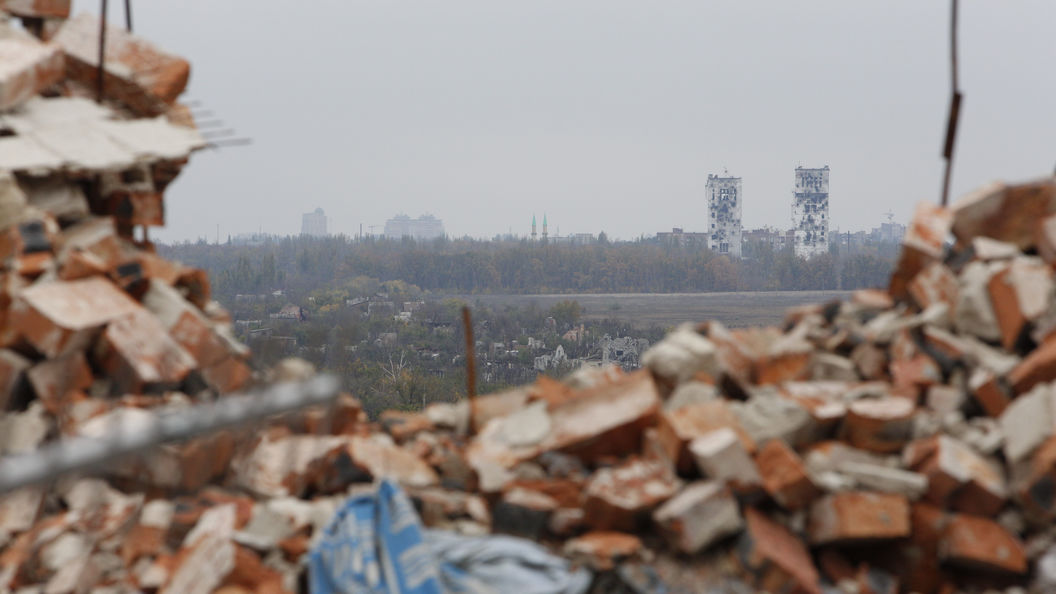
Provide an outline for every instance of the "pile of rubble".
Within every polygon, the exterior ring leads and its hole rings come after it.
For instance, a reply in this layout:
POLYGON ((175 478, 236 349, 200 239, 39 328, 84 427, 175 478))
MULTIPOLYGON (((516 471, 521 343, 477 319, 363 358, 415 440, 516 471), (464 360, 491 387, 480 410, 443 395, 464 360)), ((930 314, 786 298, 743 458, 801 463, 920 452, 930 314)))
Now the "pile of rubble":
MULTIPOLYGON (((530 538, 595 571, 594 592, 684 591, 859 592, 1056 591, 1056 226, 1056 180, 986 187, 947 210, 923 204, 916 212, 888 290, 857 291, 849 301, 792 309, 784 326, 730 331, 715 321, 679 328, 645 354, 643 370, 587 369, 560 382, 543 377, 533 385, 456 404, 435 404, 418 413, 390 411, 371 423, 352 396, 251 431, 222 432, 115 462, 96 478, 64 477, 47 488, 26 488, 0 496, 0 592, 282 592, 303 590, 310 552, 345 499, 388 477, 402 485, 426 526, 471 535, 502 533, 530 538)), ((69 436, 106 437, 119 427, 242 389, 255 380, 225 312, 211 299, 205 274, 157 257, 145 229, 163 223, 162 193, 194 151, 205 146, 187 109, 176 102, 187 81, 189 65, 119 28, 108 29, 103 103, 96 103, 98 21, 89 15, 68 20, 68 1, 0 0, 0 359, 0 455, 18 455, 69 436)), ((313 374, 305 364, 289 360, 261 380, 299 379, 313 374)))

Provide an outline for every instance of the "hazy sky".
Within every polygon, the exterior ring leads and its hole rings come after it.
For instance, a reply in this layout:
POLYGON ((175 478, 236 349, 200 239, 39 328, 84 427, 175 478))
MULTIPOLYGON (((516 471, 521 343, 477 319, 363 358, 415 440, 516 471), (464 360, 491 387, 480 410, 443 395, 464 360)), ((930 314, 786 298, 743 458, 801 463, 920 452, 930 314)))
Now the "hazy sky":
MULTIPOLYGON (((676 227, 705 230, 704 185, 709 172, 743 176, 744 226, 789 225, 793 168, 831 166, 831 219, 840 229, 867 229, 879 223, 888 209, 904 222, 917 201, 938 198, 942 167, 940 152, 948 100, 948 0, 660 1, 623 0, 415 1, 140 0, 134 4, 135 30, 193 63, 189 97, 255 142, 250 146, 198 153, 167 193, 167 228, 152 234, 164 240, 183 240, 247 232, 298 233, 302 212, 325 208, 333 232, 355 233, 397 214, 434 213, 452 235, 489 236, 504 232, 527 233, 532 214, 548 214, 552 233, 590 232, 630 238, 676 227)), ((1022 179, 1052 173, 1056 159, 1056 3, 1051 0, 965 0, 961 9, 961 85, 965 94, 952 194, 956 196, 992 179, 1022 179)), ((123 23, 123 2, 110 2, 110 20, 123 23)), ((98 10, 98 1, 76 0, 74 10, 98 10)))

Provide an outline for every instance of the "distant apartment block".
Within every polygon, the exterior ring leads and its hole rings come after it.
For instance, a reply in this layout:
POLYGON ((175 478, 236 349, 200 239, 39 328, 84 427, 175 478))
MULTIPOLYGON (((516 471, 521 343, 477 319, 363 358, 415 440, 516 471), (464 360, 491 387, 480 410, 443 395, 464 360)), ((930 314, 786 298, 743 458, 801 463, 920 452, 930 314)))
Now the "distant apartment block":
POLYGON ((799 257, 809 258, 828 252, 829 198, 829 166, 818 169, 797 167, 795 171, 795 184, 793 196, 792 216, 795 235, 794 254, 799 257))
POLYGON ((400 214, 386 221, 384 232, 385 238, 396 239, 407 237, 417 240, 428 240, 440 238, 444 235, 442 221, 429 214, 423 215, 414 220, 407 215, 400 214))
POLYGON ((741 216, 742 208, 742 179, 738 177, 723 177, 709 174, 706 186, 708 204, 709 236, 709 249, 736 258, 741 258, 742 228, 741 216))
POLYGON ((657 232, 656 237, 657 241, 662 245, 682 247, 701 246, 708 246, 712 234, 697 232, 687 232, 682 228, 672 228, 671 232, 657 232))
POLYGON ((310 236, 323 237, 327 235, 327 218, 322 208, 317 208, 314 212, 302 214, 302 225, 301 234, 310 236))
POLYGON ((794 242, 794 230, 783 230, 768 226, 765 227, 743 231, 742 238, 745 245, 758 244, 763 244, 771 246, 775 251, 779 251, 783 250, 787 247, 792 246, 794 242))

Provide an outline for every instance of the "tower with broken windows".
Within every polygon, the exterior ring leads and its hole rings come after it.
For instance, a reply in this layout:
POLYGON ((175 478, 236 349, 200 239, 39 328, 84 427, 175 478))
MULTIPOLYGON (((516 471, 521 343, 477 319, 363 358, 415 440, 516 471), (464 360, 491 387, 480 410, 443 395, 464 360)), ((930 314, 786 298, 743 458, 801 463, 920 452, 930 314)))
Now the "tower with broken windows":
POLYGON ((742 226, 741 222, 742 200, 742 179, 738 177, 723 177, 709 174, 706 187, 708 206, 709 238, 708 245, 711 250, 737 258, 741 258, 741 242, 742 226))
POLYGON ((795 172, 795 184, 793 198, 792 212, 794 235, 794 251, 796 256, 807 258, 826 253, 828 248, 829 198, 829 168, 826 164, 823 168, 810 168, 796 167, 795 172))

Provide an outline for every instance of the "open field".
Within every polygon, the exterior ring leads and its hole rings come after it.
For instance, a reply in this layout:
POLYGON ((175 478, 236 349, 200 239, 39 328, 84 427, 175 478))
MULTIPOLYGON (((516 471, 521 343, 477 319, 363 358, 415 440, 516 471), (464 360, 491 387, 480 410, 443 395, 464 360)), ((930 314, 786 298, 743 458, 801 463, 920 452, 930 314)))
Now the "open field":
POLYGON ((765 292, 650 294, 557 294, 535 295, 476 295, 460 297, 470 304, 479 302, 490 307, 503 304, 526 306, 532 303, 545 310, 564 300, 577 300, 584 309, 585 317, 592 319, 614 318, 639 326, 659 325, 668 326, 688 321, 695 322, 710 319, 717 319, 729 327, 776 324, 782 321, 785 309, 803 304, 818 303, 847 298, 849 291, 775 291, 765 292))

